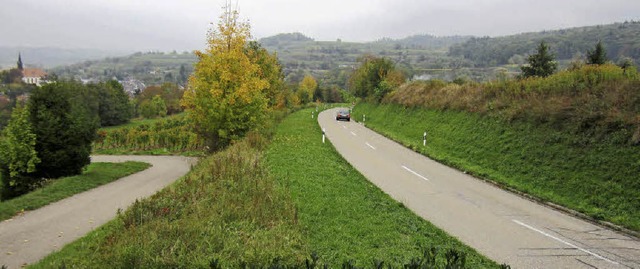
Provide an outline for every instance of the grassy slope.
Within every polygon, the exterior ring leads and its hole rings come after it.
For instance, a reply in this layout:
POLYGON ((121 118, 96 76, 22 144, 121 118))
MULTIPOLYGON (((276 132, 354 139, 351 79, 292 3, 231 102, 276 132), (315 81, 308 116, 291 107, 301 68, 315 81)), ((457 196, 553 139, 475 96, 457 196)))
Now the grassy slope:
POLYGON ((61 266, 87 268, 157 268, 162 267, 209 268, 212 262, 224 268, 237 268, 243 261, 250 265, 268 265, 275 261, 304 267, 303 261, 314 251, 320 254, 322 262, 328 262, 334 269, 347 259, 358 259, 355 263, 371 267, 374 257, 392 262, 408 262, 408 257, 417 257, 419 244, 441 248, 440 261, 442 265, 444 249, 454 248, 468 252, 467 263, 472 268, 497 266, 493 263, 419 218, 376 188, 342 160, 329 144, 308 143, 311 137, 305 133, 319 133, 317 123, 308 119, 309 110, 304 110, 291 116, 278 128, 278 132, 266 155, 267 165, 263 164, 265 157, 255 148, 263 148, 265 140, 253 134, 224 151, 203 159, 188 175, 152 197, 138 202, 115 219, 32 266, 34 268, 57 268, 61 266), (310 151, 322 161, 304 162, 310 151), (279 162, 285 162, 282 167, 273 168, 279 162), (337 169, 325 169, 328 164, 337 169), (297 166, 302 161, 307 167, 297 166), (293 177, 305 180, 292 181, 293 177))
POLYGON ((396 105, 377 105, 361 104, 355 107, 353 115, 360 119, 365 113, 367 125, 391 138, 435 159, 538 197, 585 213, 594 218, 613 222, 634 230, 640 231, 640 183, 637 179, 640 172, 640 151, 635 146, 621 146, 605 142, 588 146, 579 146, 581 138, 544 127, 533 128, 530 124, 516 122, 508 124, 493 118, 460 112, 441 112, 423 109, 406 109, 396 105), (428 147, 422 147, 422 132, 428 131, 428 147))
POLYGON ((203 159, 186 176, 149 198, 137 202, 115 219, 32 266, 34 268, 59 268, 63 265, 75 268, 209 268, 212 263, 227 268, 238 268, 242 262, 251 265, 263 266, 277 259, 287 264, 302 262, 306 253, 301 234, 294 220, 295 211, 286 193, 277 187, 260 161, 260 153, 245 142, 239 142, 226 150, 203 159))
POLYGON ((334 149, 330 143, 324 144, 320 142, 320 129, 316 121, 308 117, 310 111, 304 110, 290 116, 280 125, 273 141, 267 150, 266 159, 272 173, 290 191, 298 209, 298 218, 304 229, 312 251, 317 252, 323 261, 335 266, 346 260, 354 259, 358 266, 370 266, 375 259, 398 264, 402 262, 408 262, 410 258, 420 256, 419 247, 430 246, 440 248, 441 252, 449 248, 454 248, 468 252, 467 263, 470 268, 496 267, 495 263, 481 256, 458 241, 419 217, 391 198, 369 182, 345 161, 334 149))
POLYGON ((126 162, 124 163, 93 163, 88 166, 85 172, 81 175, 57 179, 45 186, 22 196, 6 201, 0 203, 0 221, 5 220, 24 210, 33 210, 85 191, 116 180, 123 177, 143 170, 151 166, 149 164, 140 162, 126 162))

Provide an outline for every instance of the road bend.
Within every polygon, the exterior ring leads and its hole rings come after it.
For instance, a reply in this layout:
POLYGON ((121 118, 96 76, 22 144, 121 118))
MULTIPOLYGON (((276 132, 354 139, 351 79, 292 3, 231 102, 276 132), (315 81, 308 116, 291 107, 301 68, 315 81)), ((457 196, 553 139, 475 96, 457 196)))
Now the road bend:
POLYGON ((136 161, 149 163, 153 166, 140 172, 51 204, 36 210, 26 212, 11 219, 0 222, 0 266, 5 265, 9 268, 18 268, 38 261, 49 254, 60 249, 66 244, 81 237, 115 217, 118 209, 125 209, 137 199, 150 196, 187 173, 192 165, 196 162, 195 158, 168 156, 91 156, 93 162, 113 162, 136 161))
POLYGON ((640 241, 635 238, 601 227, 528 200, 459 171, 441 164, 412 151, 372 131, 359 123, 335 120, 336 108, 320 113, 318 123, 325 129, 327 137, 341 155, 375 185, 422 217, 498 263, 505 263, 515 268, 640 268, 640 241))

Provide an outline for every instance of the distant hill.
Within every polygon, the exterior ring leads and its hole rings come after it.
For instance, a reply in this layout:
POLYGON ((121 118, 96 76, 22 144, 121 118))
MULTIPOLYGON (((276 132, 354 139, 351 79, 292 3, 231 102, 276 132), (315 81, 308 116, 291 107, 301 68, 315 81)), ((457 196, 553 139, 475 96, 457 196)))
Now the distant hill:
MULTIPOLYGON (((364 55, 368 54, 391 58, 400 67, 410 74, 422 72, 419 70, 449 68, 453 65, 447 53, 450 46, 464 42, 472 38, 467 36, 439 37, 428 35, 417 35, 401 39, 394 39, 384 38, 377 41, 360 43, 356 42, 345 42, 341 40, 331 41, 317 41, 300 33, 291 33, 287 34, 281 34, 258 40, 268 51, 277 52, 279 60, 283 65, 287 80, 293 82, 300 81, 305 72, 311 73, 318 77, 333 72, 332 75, 336 76, 339 69, 349 69, 357 65, 358 59, 364 55)), ((464 66, 464 64, 457 62, 455 66, 464 66)))
POLYGON ((624 56, 634 59, 636 63, 640 63, 640 22, 630 22, 574 28, 551 31, 547 31, 492 38, 486 37, 470 39, 466 42, 454 45, 449 48, 449 57, 462 57, 473 62, 477 66, 494 66, 508 64, 522 64, 526 55, 532 53, 539 43, 543 40, 549 44, 551 48, 556 54, 558 60, 568 60, 585 54, 587 50, 592 50, 598 41, 602 41, 607 51, 608 58, 615 62, 624 56))
POLYGON ((111 79, 124 80, 138 80, 148 85, 158 85, 165 82, 169 82, 183 85, 192 71, 197 58, 193 53, 186 52, 180 53, 174 52, 170 53, 156 52, 150 52, 146 53, 139 52, 123 57, 110 57, 99 60, 90 60, 70 65, 47 69, 49 72, 62 78, 66 78, 88 80, 97 80, 102 81, 111 79))
MULTIPOLYGON (((640 22, 627 22, 607 25, 582 27, 552 31, 547 31, 492 38, 486 37, 455 36, 441 37, 429 35, 417 35, 399 39, 384 38, 373 42, 318 41, 301 33, 285 33, 257 40, 269 51, 276 52, 284 70, 287 81, 298 84, 307 72, 318 78, 323 87, 345 87, 348 76, 363 55, 368 54, 391 59, 397 66, 411 77, 418 79, 436 79, 452 80, 458 78, 466 78, 479 81, 495 78, 506 73, 515 74, 519 71, 518 67, 526 62, 526 56, 534 51, 541 39, 548 42, 562 64, 566 65, 569 60, 593 48, 599 39, 603 41, 610 59, 617 62, 620 57, 630 57, 640 64, 640 22)), ((171 82, 183 84, 197 59, 192 53, 136 53, 125 57, 112 57, 101 60, 93 60, 51 69, 54 74, 64 77, 104 80, 116 77, 121 80, 129 78, 139 80, 149 85, 171 82)), ((9 64, 15 65, 17 54, 9 56, 9 64)), ((23 52, 23 60, 29 64, 29 53, 23 52)))
POLYGON ((314 41, 313 39, 308 37, 301 33, 285 33, 281 34, 278 34, 274 36, 263 38, 258 41, 264 46, 277 46, 282 43, 302 42, 309 41, 314 41))
POLYGON ((67 49, 48 47, 0 47, 0 69, 4 68, 15 67, 19 53, 21 53, 23 61, 27 66, 34 66, 48 68, 76 63, 87 60, 101 59, 107 57, 128 55, 132 52, 114 51, 109 51, 89 49, 67 49))

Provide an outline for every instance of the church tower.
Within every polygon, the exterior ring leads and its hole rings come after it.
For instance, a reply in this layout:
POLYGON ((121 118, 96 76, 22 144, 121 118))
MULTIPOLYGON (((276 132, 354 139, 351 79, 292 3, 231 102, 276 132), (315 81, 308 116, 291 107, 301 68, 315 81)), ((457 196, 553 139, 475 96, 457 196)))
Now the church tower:
POLYGON ((23 69, 23 63, 21 58, 21 54, 19 52, 19 55, 17 65, 18 70, 23 71, 24 67, 23 69))

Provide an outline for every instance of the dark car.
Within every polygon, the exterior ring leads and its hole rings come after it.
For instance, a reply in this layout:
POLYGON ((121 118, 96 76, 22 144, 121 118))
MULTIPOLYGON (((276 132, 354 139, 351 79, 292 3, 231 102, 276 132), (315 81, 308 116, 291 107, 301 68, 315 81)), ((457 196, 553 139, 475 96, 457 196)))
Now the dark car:
POLYGON ((336 115, 336 120, 343 120, 350 121, 350 111, 346 109, 342 109, 338 111, 336 115))

